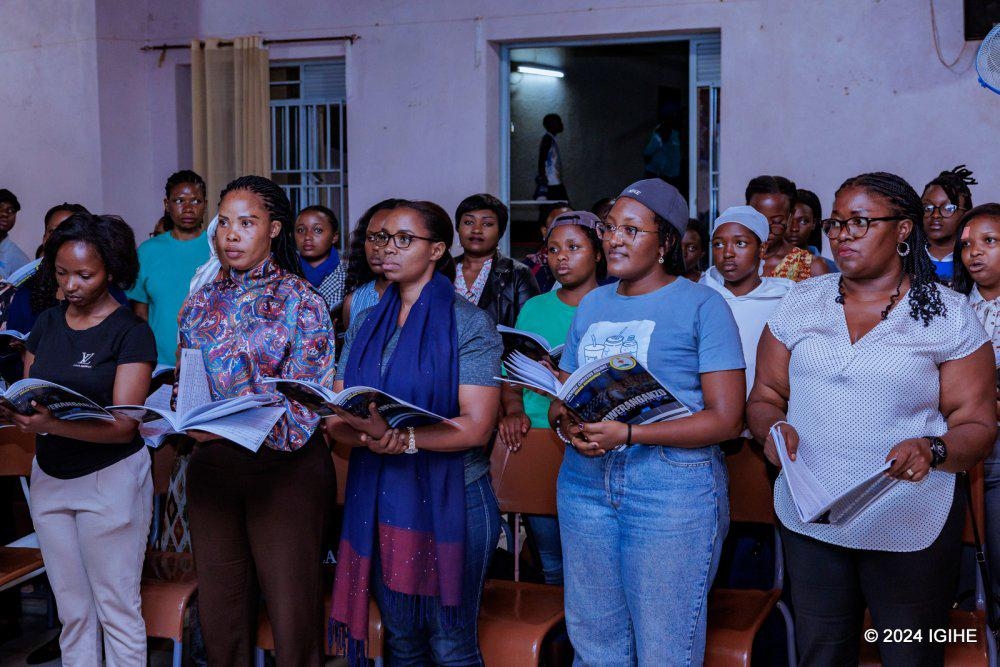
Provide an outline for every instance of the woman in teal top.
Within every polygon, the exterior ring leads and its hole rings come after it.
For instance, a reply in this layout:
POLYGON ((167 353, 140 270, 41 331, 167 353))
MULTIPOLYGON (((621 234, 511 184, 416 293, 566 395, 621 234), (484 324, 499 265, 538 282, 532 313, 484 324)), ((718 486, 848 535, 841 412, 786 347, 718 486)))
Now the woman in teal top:
MULTIPOLYGON (((549 228, 546 238, 546 257, 549 269, 562 286, 527 300, 516 320, 516 328, 543 336, 551 347, 565 340, 580 300, 596 287, 606 274, 606 264, 596 232, 597 216, 587 211, 570 211, 557 217, 549 228)), ((504 384, 502 399, 505 416, 500 421, 498 434, 501 443, 512 450, 517 450, 529 428, 549 428, 548 414, 550 399, 538 393, 504 384)), ((530 516, 526 519, 538 550, 546 583, 562 585, 562 559, 557 519, 552 517, 530 516)))

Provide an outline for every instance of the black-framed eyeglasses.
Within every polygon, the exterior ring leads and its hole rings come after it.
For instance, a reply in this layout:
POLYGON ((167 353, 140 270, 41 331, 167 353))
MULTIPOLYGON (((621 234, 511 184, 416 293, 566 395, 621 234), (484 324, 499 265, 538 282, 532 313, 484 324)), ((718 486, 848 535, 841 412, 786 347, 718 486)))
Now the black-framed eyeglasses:
POLYGON ((595 224, 595 230, 599 239, 603 241, 612 239, 618 234, 623 240, 634 241, 639 233, 658 233, 658 230, 646 230, 640 229, 632 225, 615 225, 604 222, 595 224))
POLYGON ((906 219, 905 216, 895 216, 891 216, 871 218, 867 217, 852 217, 846 220, 841 220, 830 218, 821 222, 823 233, 829 238, 835 238, 839 236, 845 225, 849 235, 854 238, 860 238, 866 235, 872 222, 895 221, 906 219))
POLYGON ((951 216, 959 210, 964 210, 964 208, 952 203, 937 206, 932 204, 924 204, 923 209, 926 216, 933 216, 936 210, 942 218, 946 218, 951 216))
POLYGON ((367 235, 367 240, 378 247, 386 247, 391 238, 395 247, 399 249, 405 249, 409 247, 414 239, 424 240, 430 242, 437 242, 438 239, 410 234, 406 232, 398 232, 391 234, 381 231, 376 233, 367 235))

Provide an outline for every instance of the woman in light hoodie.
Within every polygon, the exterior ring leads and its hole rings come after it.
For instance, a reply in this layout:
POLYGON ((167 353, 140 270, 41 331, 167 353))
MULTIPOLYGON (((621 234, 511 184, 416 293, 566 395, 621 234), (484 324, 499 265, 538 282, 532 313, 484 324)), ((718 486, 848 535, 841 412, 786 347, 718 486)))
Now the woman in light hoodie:
POLYGON ((770 226, 766 217, 751 206, 735 206, 727 209, 713 222, 711 229, 712 265, 702 276, 699 282, 715 289, 726 299, 738 326, 746 365, 746 388, 748 396, 754 382, 757 345, 767 320, 782 298, 795 283, 787 278, 763 277, 759 275, 761 248, 768 236, 770 226))

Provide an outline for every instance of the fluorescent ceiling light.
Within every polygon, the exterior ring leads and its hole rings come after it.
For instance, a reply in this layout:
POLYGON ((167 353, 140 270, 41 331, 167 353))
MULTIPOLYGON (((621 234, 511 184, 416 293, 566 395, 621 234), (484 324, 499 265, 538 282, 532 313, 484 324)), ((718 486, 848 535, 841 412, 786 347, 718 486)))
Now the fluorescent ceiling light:
POLYGON ((521 73, 558 78, 562 78, 565 76, 564 72, 558 69, 551 67, 536 65, 516 65, 516 71, 521 73))

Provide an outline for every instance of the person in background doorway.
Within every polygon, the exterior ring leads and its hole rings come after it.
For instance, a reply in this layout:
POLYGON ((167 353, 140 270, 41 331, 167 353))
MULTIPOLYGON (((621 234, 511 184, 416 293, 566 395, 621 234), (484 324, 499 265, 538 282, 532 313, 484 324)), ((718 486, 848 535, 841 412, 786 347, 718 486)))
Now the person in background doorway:
POLYGON ((21 208, 18 198, 9 190, 0 188, 0 278, 5 278, 15 271, 31 261, 27 254, 8 236, 16 223, 17 214, 21 208))
MULTIPOLYGON (((534 200, 547 200, 568 204, 568 193, 563 180, 563 171, 560 151, 556 136, 564 131, 563 121, 558 114, 550 113, 543 118, 543 126, 546 132, 540 140, 535 181, 536 185, 534 200)), ((552 205, 539 205, 538 225, 542 226, 552 210, 552 205)))
POLYGON ((323 205, 312 205, 301 210, 296 220, 294 230, 296 246, 299 254, 304 277, 323 297, 329 310, 336 306, 333 274, 340 263, 340 256, 336 247, 340 238, 339 222, 333 211, 323 205))
POLYGON ((704 264, 704 259, 708 251, 708 241, 703 226, 695 219, 689 219, 682 240, 682 251, 685 267, 685 277, 693 282, 699 282, 701 278, 704 264))
POLYGON ((521 308, 528 299, 539 293, 538 287, 528 267, 500 253, 498 245, 508 223, 508 208, 494 196, 483 193, 467 197, 458 205, 455 216, 455 223, 464 253, 457 258, 457 269, 454 284, 459 295, 487 312, 496 324, 513 327, 521 308))
POLYGON ((786 232, 796 203, 797 189, 793 182, 781 176, 764 175, 756 177, 749 182, 745 192, 746 203, 762 213, 769 221, 770 234, 763 251, 762 275, 769 277, 782 277, 798 282, 813 276, 823 275, 829 272, 824 262, 816 261, 813 254, 794 245, 786 238, 786 232))
POLYGON ((956 241, 956 230, 964 212, 973 207, 970 186, 978 183, 964 164, 960 165, 949 171, 943 171, 933 180, 925 186, 921 199, 924 207, 924 225, 927 234, 928 244, 926 251, 930 256, 939 280, 946 285, 951 285, 954 265, 954 249, 956 241))
POLYGON ((169 232, 149 239, 139 246, 140 273, 134 287, 127 293, 135 313, 150 324, 156 338, 158 363, 173 366, 176 362, 178 314, 187 296, 190 282, 196 271, 209 257, 208 243, 203 232, 204 217, 206 208, 206 187, 203 178, 189 169, 173 173, 166 182, 163 205, 174 226, 169 232))
POLYGON ((645 166, 645 177, 659 178, 679 188, 681 171, 681 142, 679 130, 681 120, 679 111, 675 105, 670 105, 661 113, 661 121, 652 132, 643 150, 643 158, 645 166))
POLYGON ((523 261, 524 265, 528 267, 535 279, 541 293, 549 292, 555 284, 556 279, 553 275, 548 262, 548 253, 547 242, 548 232, 553 221, 562 214, 571 211, 570 207, 561 205, 553 208, 547 217, 545 223, 540 229, 542 241, 538 250, 526 256, 523 261))

